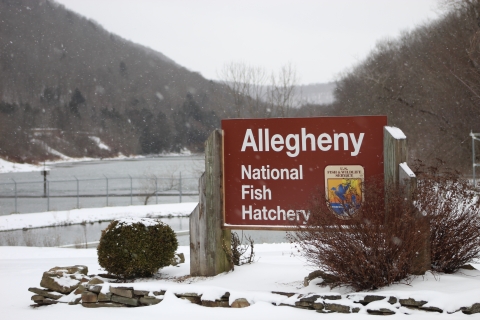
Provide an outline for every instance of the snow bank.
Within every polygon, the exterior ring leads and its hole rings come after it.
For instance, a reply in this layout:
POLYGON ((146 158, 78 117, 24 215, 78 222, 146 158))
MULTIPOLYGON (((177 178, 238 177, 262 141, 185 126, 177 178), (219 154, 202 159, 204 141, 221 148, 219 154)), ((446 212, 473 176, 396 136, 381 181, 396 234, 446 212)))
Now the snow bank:
POLYGON ((106 221, 123 218, 151 218, 175 216, 188 216, 193 210, 198 203, 181 203, 179 204, 167 204, 114 207, 77 209, 64 211, 52 211, 39 213, 21 214, 13 214, 0 216, 0 231, 15 230, 26 228, 35 228, 53 226, 58 226, 72 224, 79 224, 85 222, 91 222, 106 221))
MULTIPOLYGON (((20 164, 18 163, 10 162, 0 158, 0 173, 21 172, 26 172, 39 171, 43 170, 43 165, 20 164)), ((48 167, 47 170, 49 170, 48 167)))

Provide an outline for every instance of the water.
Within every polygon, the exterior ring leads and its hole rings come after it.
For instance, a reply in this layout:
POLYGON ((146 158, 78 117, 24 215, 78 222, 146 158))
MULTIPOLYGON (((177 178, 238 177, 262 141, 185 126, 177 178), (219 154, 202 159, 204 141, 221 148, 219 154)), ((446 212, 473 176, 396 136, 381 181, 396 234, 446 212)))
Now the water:
POLYGON ((198 196, 193 194, 198 193, 198 179, 204 167, 204 155, 197 156, 168 156, 152 158, 64 163, 52 165, 48 176, 47 191, 49 197, 45 197, 44 181, 40 172, 17 173, 8 173, 0 174, 0 215, 6 215, 14 212, 23 213, 66 210, 78 208, 113 206, 140 205, 145 203, 145 197, 138 194, 152 193, 156 190, 160 192, 165 191, 166 195, 149 198, 149 204, 158 203, 193 202, 198 201, 198 196), (15 198, 15 180, 17 197, 15 198), (179 192, 180 188, 182 192, 181 197, 179 192))
MULTIPOLYGON (((47 247, 70 245, 74 245, 78 248, 85 248, 85 243, 99 241, 102 231, 108 226, 110 222, 101 222, 99 223, 89 223, 77 225, 20 230, 0 232, 0 246, 24 246, 47 247)), ((285 238, 286 233, 282 231, 249 231, 235 230, 239 237, 244 239, 244 243, 246 243, 246 238, 250 235, 256 244, 263 243, 277 243, 288 242, 285 238)), ((189 217, 173 217, 171 218, 162 218, 161 221, 167 224, 175 231, 183 230, 187 230, 189 226, 189 217)), ((184 246, 189 244, 189 235, 177 236, 180 245, 184 246)))

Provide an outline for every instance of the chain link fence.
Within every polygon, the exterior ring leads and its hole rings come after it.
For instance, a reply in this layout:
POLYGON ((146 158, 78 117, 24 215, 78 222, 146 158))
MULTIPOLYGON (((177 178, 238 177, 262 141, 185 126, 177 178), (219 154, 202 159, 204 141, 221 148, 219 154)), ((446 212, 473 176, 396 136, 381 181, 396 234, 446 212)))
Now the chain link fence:
POLYGON ((81 208, 86 208, 110 206, 119 206, 157 204, 161 203, 194 202, 198 201, 198 177, 190 176, 184 176, 180 173, 167 177, 163 177, 152 175, 138 177, 126 176, 105 176, 91 179, 80 179, 76 178, 65 180, 51 180, 47 179, 34 181, 20 181, 10 178, 11 181, 0 182, 0 215, 5 215, 13 213, 24 213, 66 210, 81 208))

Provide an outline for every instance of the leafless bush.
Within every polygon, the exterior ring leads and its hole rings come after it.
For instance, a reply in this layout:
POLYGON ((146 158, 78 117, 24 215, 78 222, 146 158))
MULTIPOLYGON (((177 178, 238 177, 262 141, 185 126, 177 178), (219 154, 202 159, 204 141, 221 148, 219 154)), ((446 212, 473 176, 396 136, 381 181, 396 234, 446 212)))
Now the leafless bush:
POLYGON ((25 232, 24 230, 22 234, 24 242, 26 246, 32 247, 36 245, 38 241, 38 235, 31 231, 27 230, 25 232))
POLYGON ((478 195, 474 192, 474 188, 467 179, 463 179, 457 171, 442 167, 440 159, 437 165, 429 167, 424 166, 421 162, 417 161, 415 170, 419 179, 419 183, 416 194, 416 205, 421 213, 427 217, 430 227, 430 237, 432 270, 441 272, 450 273, 457 271, 460 267, 480 257, 480 204, 478 195))
POLYGON ((239 266, 244 264, 248 264, 254 262, 255 253, 254 252, 254 240, 249 236, 246 237, 247 244, 243 243, 243 231, 242 233, 242 237, 240 238, 237 233, 233 232, 231 234, 231 245, 228 249, 224 240, 223 245, 223 249, 231 266, 232 271, 235 266, 239 266), (250 252, 247 254, 248 250, 250 252))
POLYGON ((179 179, 175 176, 178 168, 170 168, 170 175, 166 177, 157 177, 155 174, 147 172, 143 173, 143 178, 140 183, 141 194, 139 195, 139 199, 144 202, 144 205, 147 205, 150 199, 156 195, 156 193, 161 192, 172 190, 177 190, 179 187, 179 179))
POLYGON ((43 246, 46 247, 53 247, 60 246, 61 240, 61 235, 55 232, 54 234, 45 236, 43 239, 43 246))
POLYGON ((2 245, 11 246, 15 246, 19 245, 19 241, 17 236, 14 234, 10 232, 4 232, 0 233, 0 239, 2 243, 2 245))
POLYGON ((346 213, 344 217, 349 219, 339 219, 331 210, 329 204, 326 200, 324 191, 319 190, 314 195, 309 205, 311 215, 306 227, 298 226, 296 231, 287 235, 288 239, 295 244, 301 254, 309 264, 318 268, 329 274, 333 275, 336 280, 332 283, 332 287, 341 286, 348 286, 358 291, 363 290, 372 290, 395 283, 409 281, 415 258, 420 249, 422 234, 425 224, 422 225, 415 215, 415 210, 412 205, 406 202, 403 190, 398 187, 387 187, 385 192, 382 184, 371 181, 361 188, 366 199, 359 208, 351 209, 345 207, 346 213), (389 202, 385 205, 385 196, 388 196, 389 202), (388 222, 385 221, 386 213, 388 213, 388 222))

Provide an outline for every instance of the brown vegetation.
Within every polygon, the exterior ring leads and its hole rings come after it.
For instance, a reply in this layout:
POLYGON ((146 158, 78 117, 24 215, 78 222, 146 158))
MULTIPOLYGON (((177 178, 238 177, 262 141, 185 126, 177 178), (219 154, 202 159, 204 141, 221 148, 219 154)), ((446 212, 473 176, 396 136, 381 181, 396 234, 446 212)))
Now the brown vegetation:
POLYGON ((416 194, 416 208, 429 220, 432 270, 440 272, 453 273, 466 264, 471 262, 480 257, 480 203, 478 195, 469 181, 460 177, 458 172, 447 168, 443 169, 437 166, 426 167, 423 163, 417 162, 416 170, 419 180, 419 184, 416 194))
POLYGON ((372 181, 363 188, 367 200, 357 209, 346 209, 345 216, 349 219, 339 219, 331 210, 322 190, 315 193, 309 206, 311 215, 306 227, 299 226, 295 233, 289 233, 289 239, 296 244, 299 251, 309 264, 316 267, 336 278, 331 287, 340 286, 348 286, 357 291, 364 290, 372 290, 402 281, 408 282, 414 263, 414 259, 419 251, 425 226, 416 217, 416 210, 406 201, 402 188, 393 187, 387 188, 389 201, 386 207, 383 185, 372 181), (388 222, 385 221, 386 210, 389 214, 388 222))

